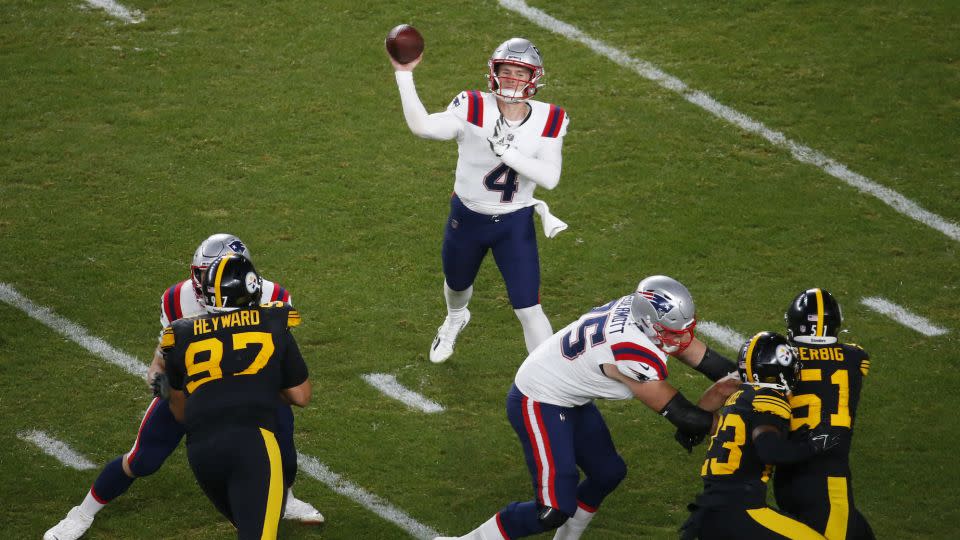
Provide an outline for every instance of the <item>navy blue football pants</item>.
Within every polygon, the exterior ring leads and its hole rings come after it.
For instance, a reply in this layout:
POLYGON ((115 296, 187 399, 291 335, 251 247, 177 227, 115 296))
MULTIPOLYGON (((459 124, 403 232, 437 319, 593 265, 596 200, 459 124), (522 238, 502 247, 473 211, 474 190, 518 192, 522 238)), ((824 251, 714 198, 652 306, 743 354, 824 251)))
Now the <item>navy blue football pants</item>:
MULTIPOLYGON (((147 476, 157 471, 178 446, 185 433, 184 426, 177 421, 170 410, 168 399, 154 398, 143 417, 135 442, 127 457, 129 467, 136 477, 147 476)), ((293 439, 294 419, 290 404, 280 404, 277 409, 277 431, 276 436, 282 457, 284 484, 287 488, 293 484, 297 471, 297 458, 293 439)), ((107 466, 102 471, 93 485, 110 486, 122 484, 126 478, 110 478, 110 476, 125 475, 121 468, 107 466)), ((105 493, 93 493, 101 503, 105 503, 126 490, 125 486, 120 492, 110 496, 105 493)))
POLYGON ((540 269, 532 206, 498 216, 481 214, 468 209, 455 193, 451 198, 449 215, 446 225, 442 251, 443 272, 448 286, 455 291, 465 290, 473 284, 486 253, 492 251, 496 264, 503 277, 511 304, 516 310, 539 304, 540 269))
POLYGON ((532 501, 511 503, 498 513, 497 520, 502 532, 510 539, 541 533, 546 530, 537 519, 543 507, 553 507, 567 516, 573 516, 578 505, 594 513, 606 496, 612 492, 626 475, 626 464, 617 452, 605 422, 593 402, 575 407, 561 407, 535 401, 525 396, 514 384, 508 394, 506 405, 508 419, 513 427, 523 448, 526 463, 531 476, 535 497, 532 501), (581 482, 578 467, 586 475, 581 482))

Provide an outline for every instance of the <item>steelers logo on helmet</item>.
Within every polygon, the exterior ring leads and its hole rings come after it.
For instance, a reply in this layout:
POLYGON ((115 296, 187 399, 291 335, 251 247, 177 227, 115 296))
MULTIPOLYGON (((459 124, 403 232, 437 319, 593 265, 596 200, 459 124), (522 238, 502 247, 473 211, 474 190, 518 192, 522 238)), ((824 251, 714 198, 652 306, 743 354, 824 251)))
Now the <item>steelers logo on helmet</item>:
POLYGON ((209 311, 219 312, 254 306, 260 302, 262 279, 256 271, 251 261, 242 255, 232 252, 215 259, 203 273, 201 286, 204 293, 204 307, 209 311))
POLYGON ((246 289, 248 293, 253 294, 259 289, 259 278, 255 272, 251 271, 246 274, 245 279, 246 289))
POLYGON ((793 353, 791 349, 787 344, 781 344, 776 347, 774 354, 775 360, 780 364, 784 366, 789 366, 793 360, 793 353))

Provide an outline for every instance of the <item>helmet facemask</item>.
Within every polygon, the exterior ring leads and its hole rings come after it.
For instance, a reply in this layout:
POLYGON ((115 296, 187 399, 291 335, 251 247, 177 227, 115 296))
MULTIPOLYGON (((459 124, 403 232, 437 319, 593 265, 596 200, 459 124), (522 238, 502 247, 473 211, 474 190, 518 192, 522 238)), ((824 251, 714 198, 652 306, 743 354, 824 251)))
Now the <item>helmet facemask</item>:
POLYGON ((516 103, 524 101, 534 96, 541 85, 539 81, 544 75, 543 63, 539 51, 533 43, 523 38, 511 38, 497 47, 488 61, 488 86, 491 92, 499 99, 508 103, 516 103), (502 65, 516 66, 529 70, 529 80, 500 76, 499 69, 502 65), (505 89, 503 83, 510 81, 510 89, 505 89))
POLYGON ((496 95, 498 99, 508 103, 517 103, 528 100, 535 95, 539 87, 539 80, 543 75, 543 68, 517 61, 491 60, 488 64, 489 69, 488 80, 490 91, 496 95), (529 71, 529 79, 502 76, 497 73, 501 65, 507 65, 520 67, 529 71), (505 84, 510 87, 505 89, 505 84))
POLYGON ((652 342, 666 354, 676 355, 682 353, 692 342, 696 325, 695 306, 689 291, 679 282, 666 276, 651 276, 640 282, 631 302, 631 313, 634 320, 652 342))

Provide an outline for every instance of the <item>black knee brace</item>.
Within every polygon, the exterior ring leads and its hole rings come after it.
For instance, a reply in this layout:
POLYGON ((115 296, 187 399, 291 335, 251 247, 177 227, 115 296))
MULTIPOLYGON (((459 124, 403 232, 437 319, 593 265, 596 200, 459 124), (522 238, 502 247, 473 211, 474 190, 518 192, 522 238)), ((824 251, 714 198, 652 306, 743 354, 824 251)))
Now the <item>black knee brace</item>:
POLYGON ((557 509, 549 506, 543 506, 538 513, 538 521, 545 530, 550 530, 558 528, 564 524, 568 520, 569 516, 557 509))

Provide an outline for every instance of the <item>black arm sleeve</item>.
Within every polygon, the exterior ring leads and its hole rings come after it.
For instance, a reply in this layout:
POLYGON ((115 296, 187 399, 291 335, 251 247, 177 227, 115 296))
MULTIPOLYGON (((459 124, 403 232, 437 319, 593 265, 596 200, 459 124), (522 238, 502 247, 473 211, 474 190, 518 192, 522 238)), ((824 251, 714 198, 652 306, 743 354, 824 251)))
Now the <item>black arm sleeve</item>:
POLYGON ((705 352, 699 364, 695 369, 702 373, 714 382, 722 378, 731 372, 737 371, 737 365, 727 358, 708 347, 705 352))
POLYGON ((808 460, 816 454, 806 439, 794 440, 788 440, 779 430, 773 431, 767 430, 754 437, 754 443, 757 450, 758 456, 763 463, 777 465, 795 463, 808 460))
POLYGON ((665 417, 681 431, 688 434, 705 434, 710 431, 713 423, 713 414, 692 404, 678 391, 660 412, 661 415, 665 417))

